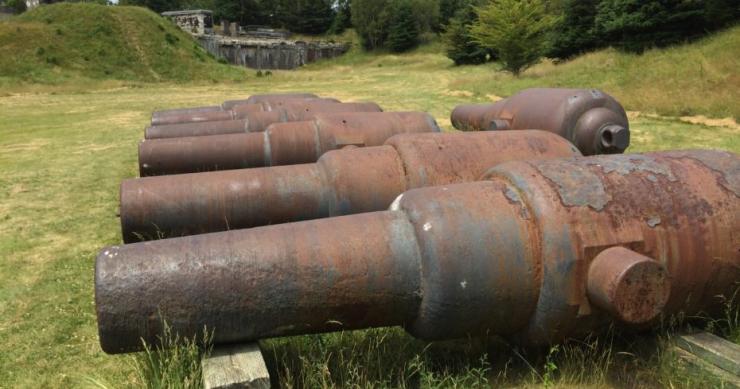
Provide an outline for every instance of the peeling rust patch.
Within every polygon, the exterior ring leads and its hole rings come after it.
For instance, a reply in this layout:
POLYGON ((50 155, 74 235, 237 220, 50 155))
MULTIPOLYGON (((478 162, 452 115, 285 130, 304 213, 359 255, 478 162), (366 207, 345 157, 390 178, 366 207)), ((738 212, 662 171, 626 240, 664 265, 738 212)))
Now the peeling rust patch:
POLYGON ((564 205, 569 206, 588 206, 598 211, 602 210, 607 203, 612 199, 606 192, 603 183, 600 177, 585 166, 571 163, 567 161, 550 161, 549 163, 539 164, 535 165, 542 175, 558 186, 558 192, 564 205))
POLYGON ((665 153, 667 157, 680 158, 690 158, 699 162, 716 173, 720 176, 718 181, 722 187, 732 192, 740 198, 740 160, 733 153, 724 151, 696 150, 688 150, 686 151, 674 151, 665 153))
POLYGON ((504 195, 510 203, 517 205, 519 208, 519 214, 522 218, 522 219, 526 220, 530 219, 530 215, 525 204, 522 200, 518 192, 510 186, 507 185, 505 190, 503 192, 504 195))
POLYGON ((654 158, 644 155, 626 155, 622 158, 612 158, 596 157, 592 158, 592 165, 600 166, 606 175, 613 172, 623 175, 627 175, 635 171, 640 171, 653 173, 648 176, 649 180, 655 182, 657 179, 654 174, 666 176, 669 181, 676 181, 676 178, 669 167, 656 161, 654 158))
POLYGON ((661 218, 656 216, 654 217, 652 217, 647 220, 647 223, 652 229, 661 223, 661 218))

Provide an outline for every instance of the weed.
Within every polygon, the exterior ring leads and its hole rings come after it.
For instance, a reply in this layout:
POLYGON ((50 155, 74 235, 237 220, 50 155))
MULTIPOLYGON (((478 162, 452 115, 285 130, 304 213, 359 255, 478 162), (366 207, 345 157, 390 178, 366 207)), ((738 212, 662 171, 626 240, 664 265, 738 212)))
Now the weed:
POLYGON ((144 351, 134 356, 133 360, 138 380, 150 389, 165 389, 176 388, 189 389, 202 388, 202 378, 201 359, 210 354, 212 334, 204 328, 201 340, 182 338, 172 332, 170 326, 163 322, 163 334, 159 339, 159 344, 152 347, 144 343, 144 351))
POLYGON ((165 40, 168 44, 173 45, 175 45, 179 40, 180 39, 168 32, 166 33, 165 34, 165 40))
POLYGON ((552 387, 555 381, 555 375, 558 369, 555 359, 560 350, 559 346, 555 345, 550 348, 545 361, 542 376, 541 374, 542 384, 547 388, 552 387))

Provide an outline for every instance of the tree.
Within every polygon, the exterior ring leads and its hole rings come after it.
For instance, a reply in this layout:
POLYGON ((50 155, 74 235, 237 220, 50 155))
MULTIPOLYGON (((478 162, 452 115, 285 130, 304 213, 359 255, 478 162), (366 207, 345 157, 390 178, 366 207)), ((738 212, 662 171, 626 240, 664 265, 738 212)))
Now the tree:
POLYGON ((181 9, 181 2, 178 0, 120 0, 119 3, 121 5, 129 5, 146 7, 158 13, 169 11, 176 11, 181 9))
POLYGON ((596 31, 595 24, 595 19, 597 12, 597 7, 601 0, 567 0, 563 3, 562 18, 554 29, 552 36, 552 44, 547 55, 553 58, 566 59, 578 54, 601 47, 606 43, 601 35, 596 31))
POLYGON ((392 4, 396 10, 405 3, 410 3, 413 15, 421 32, 435 31, 439 31, 440 15, 440 5, 439 0, 395 0, 392 4))
POLYGON ((335 16, 329 31, 334 34, 339 34, 351 26, 351 0, 338 0, 336 3, 335 12, 335 16))
POLYGON ((484 47, 495 51, 505 69, 518 76, 521 72, 539 61, 546 51, 548 34, 557 22, 557 17, 546 12, 543 0, 492 0, 487 5, 475 8, 478 19, 472 26, 470 32, 473 39, 484 47))
POLYGON ((625 50, 639 53, 651 47, 659 47, 679 43, 697 38, 737 20, 739 7, 736 0, 709 0, 705 1, 693 0, 601 0, 598 5, 595 20, 595 27, 612 45, 625 50))
POLYGON ((414 15, 414 8, 409 0, 403 0, 394 7, 393 15, 390 22, 387 42, 387 46, 394 52, 403 52, 415 47, 418 45, 420 28, 417 20, 414 15))
POLYGON ((442 38, 446 48, 446 53, 447 57, 453 60, 455 65, 472 64, 478 64, 486 62, 489 52, 470 36, 470 28, 476 17, 476 13, 470 4, 460 9, 456 14, 449 22, 445 28, 442 38))
POLYGON ((470 6, 470 0, 439 0, 439 15, 440 13, 439 21, 441 26, 446 26, 450 23, 453 18, 457 16, 457 13, 470 6))
POLYGON ((388 35, 388 26, 391 18, 390 5, 390 0, 352 0, 351 5, 351 20, 364 48, 370 50, 382 47, 388 35))
POLYGON ((311 34, 319 34, 327 32, 332 24, 334 17, 333 0, 304 0, 294 2, 292 10, 285 9, 288 23, 282 26, 296 32, 311 34))

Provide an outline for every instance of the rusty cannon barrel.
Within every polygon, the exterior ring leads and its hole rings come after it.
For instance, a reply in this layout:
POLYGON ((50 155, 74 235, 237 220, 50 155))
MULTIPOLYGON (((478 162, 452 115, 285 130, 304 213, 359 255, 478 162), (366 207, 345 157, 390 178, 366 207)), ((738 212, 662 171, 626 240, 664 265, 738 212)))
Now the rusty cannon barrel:
POLYGON ((321 98, 320 96, 310 93, 278 93, 276 94, 263 94, 253 95, 246 99, 228 100, 223 102, 221 106, 225 109, 231 109, 233 106, 245 104, 253 104, 268 103, 272 104, 277 103, 279 104, 289 100, 298 100, 303 99, 308 100, 321 98))
POLYGON ((253 110, 251 106, 238 106, 235 111, 229 111, 234 119, 150 126, 145 129, 145 139, 157 139, 182 137, 203 136, 265 131, 270 124, 284 122, 311 120, 316 114, 323 113, 376 112, 384 111, 376 103, 339 103, 319 101, 306 101, 301 103, 285 103, 271 111, 253 110))
POLYGON ((245 103, 248 99, 241 103, 237 100, 228 101, 219 106, 189 108, 178 110, 174 110, 164 113, 153 114, 151 122, 152 126, 219 121, 236 120, 243 118, 247 113, 276 110, 286 105, 310 102, 315 103, 340 103, 339 100, 332 98, 295 98, 290 97, 282 99, 267 100, 254 103, 245 103))
POLYGON ((269 94, 253 95, 246 99, 228 100, 219 105, 213 106, 197 107, 172 109, 156 111, 152 113, 152 123, 158 123, 163 119, 169 116, 173 116, 187 114, 191 114, 222 111, 230 109, 237 105, 267 103, 273 103, 293 99, 316 99, 320 96, 308 93, 286 93, 284 94, 269 94))
POLYGON ((715 151, 682 151, 504 163, 487 172, 485 181, 408 190, 385 211, 108 247, 96 258, 95 295, 100 342, 108 354, 140 350, 143 342, 156 343, 165 319, 174 333, 189 337, 202 333, 204 327, 214 332, 214 343, 241 342, 273 337, 382 326, 403 326, 414 336, 430 340, 496 334, 528 344, 544 344, 602 329, 612 322, 628 328, 643 328, 658 321, 659 315, 710 313, 722 308, 720 296, 732 297, 740 277, 740 157, 731 153, 715 151))
POLYGON ((589 89, 532 88, 524 90, 510 97, 492 104, 479 104, 459 105, 452 111, 451 120, 454 127, 461 130, 512 130, 536 128, 552 132, 564 137, 577 146, 584 155, 607 154, 622 153, 629 145, 630 136, 628 120, 624 109, 614 98, 599 90, 589 89))
MULTIPOLYGON (((383 146, 338 150, 325 153, 315 164, 309 164, 144 178, 122 181, 120 193, 120 218, 124 242, 236 229, 381 210, 385 210, 398 195, 409 189, 422 187, 474 181, 492 166, 512 160, 554 158, 580 156, 578 150, 563 138, 547 132, 532 130, 519 133, 505 132, 436 133, 395 135, 383 146)), ((300 155, 292 145, 310 144, 314 136, 310 132, 306 139, 271 149, 277 155, 300 155)), ((316 156, 313 148, 309 148, 310 154, 307 158, 316 156)))
POLYGON ((266 132, 145 140, 139 144, 139 164, 141 177, 147 176, 285 165, 315 162, 324 152, 348 146, 378 146, 394 135, 404 133, 439 132, 439 127, 430 115, 422 112, 378 112, 354 113, 316 114, 311 121, 272 124, 266 132))

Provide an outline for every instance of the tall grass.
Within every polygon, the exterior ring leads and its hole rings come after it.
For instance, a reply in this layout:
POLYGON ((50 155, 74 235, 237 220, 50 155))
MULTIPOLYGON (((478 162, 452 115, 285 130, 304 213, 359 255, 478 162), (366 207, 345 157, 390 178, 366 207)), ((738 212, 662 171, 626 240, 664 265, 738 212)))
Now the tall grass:
POLYGON ((183 338, 172 332, 170 326, 164 323, 164 330, 159 343, 153 346, 144 343, 144 351, 134 355, 133 360, 138 381, 145 387, 149 389, 194 389, 201 388, 203 384, 203 376, 201 362, 202 358, 207 357, 211 351, 211 334, 204 328, 201 340, 194 338, 183 338))

